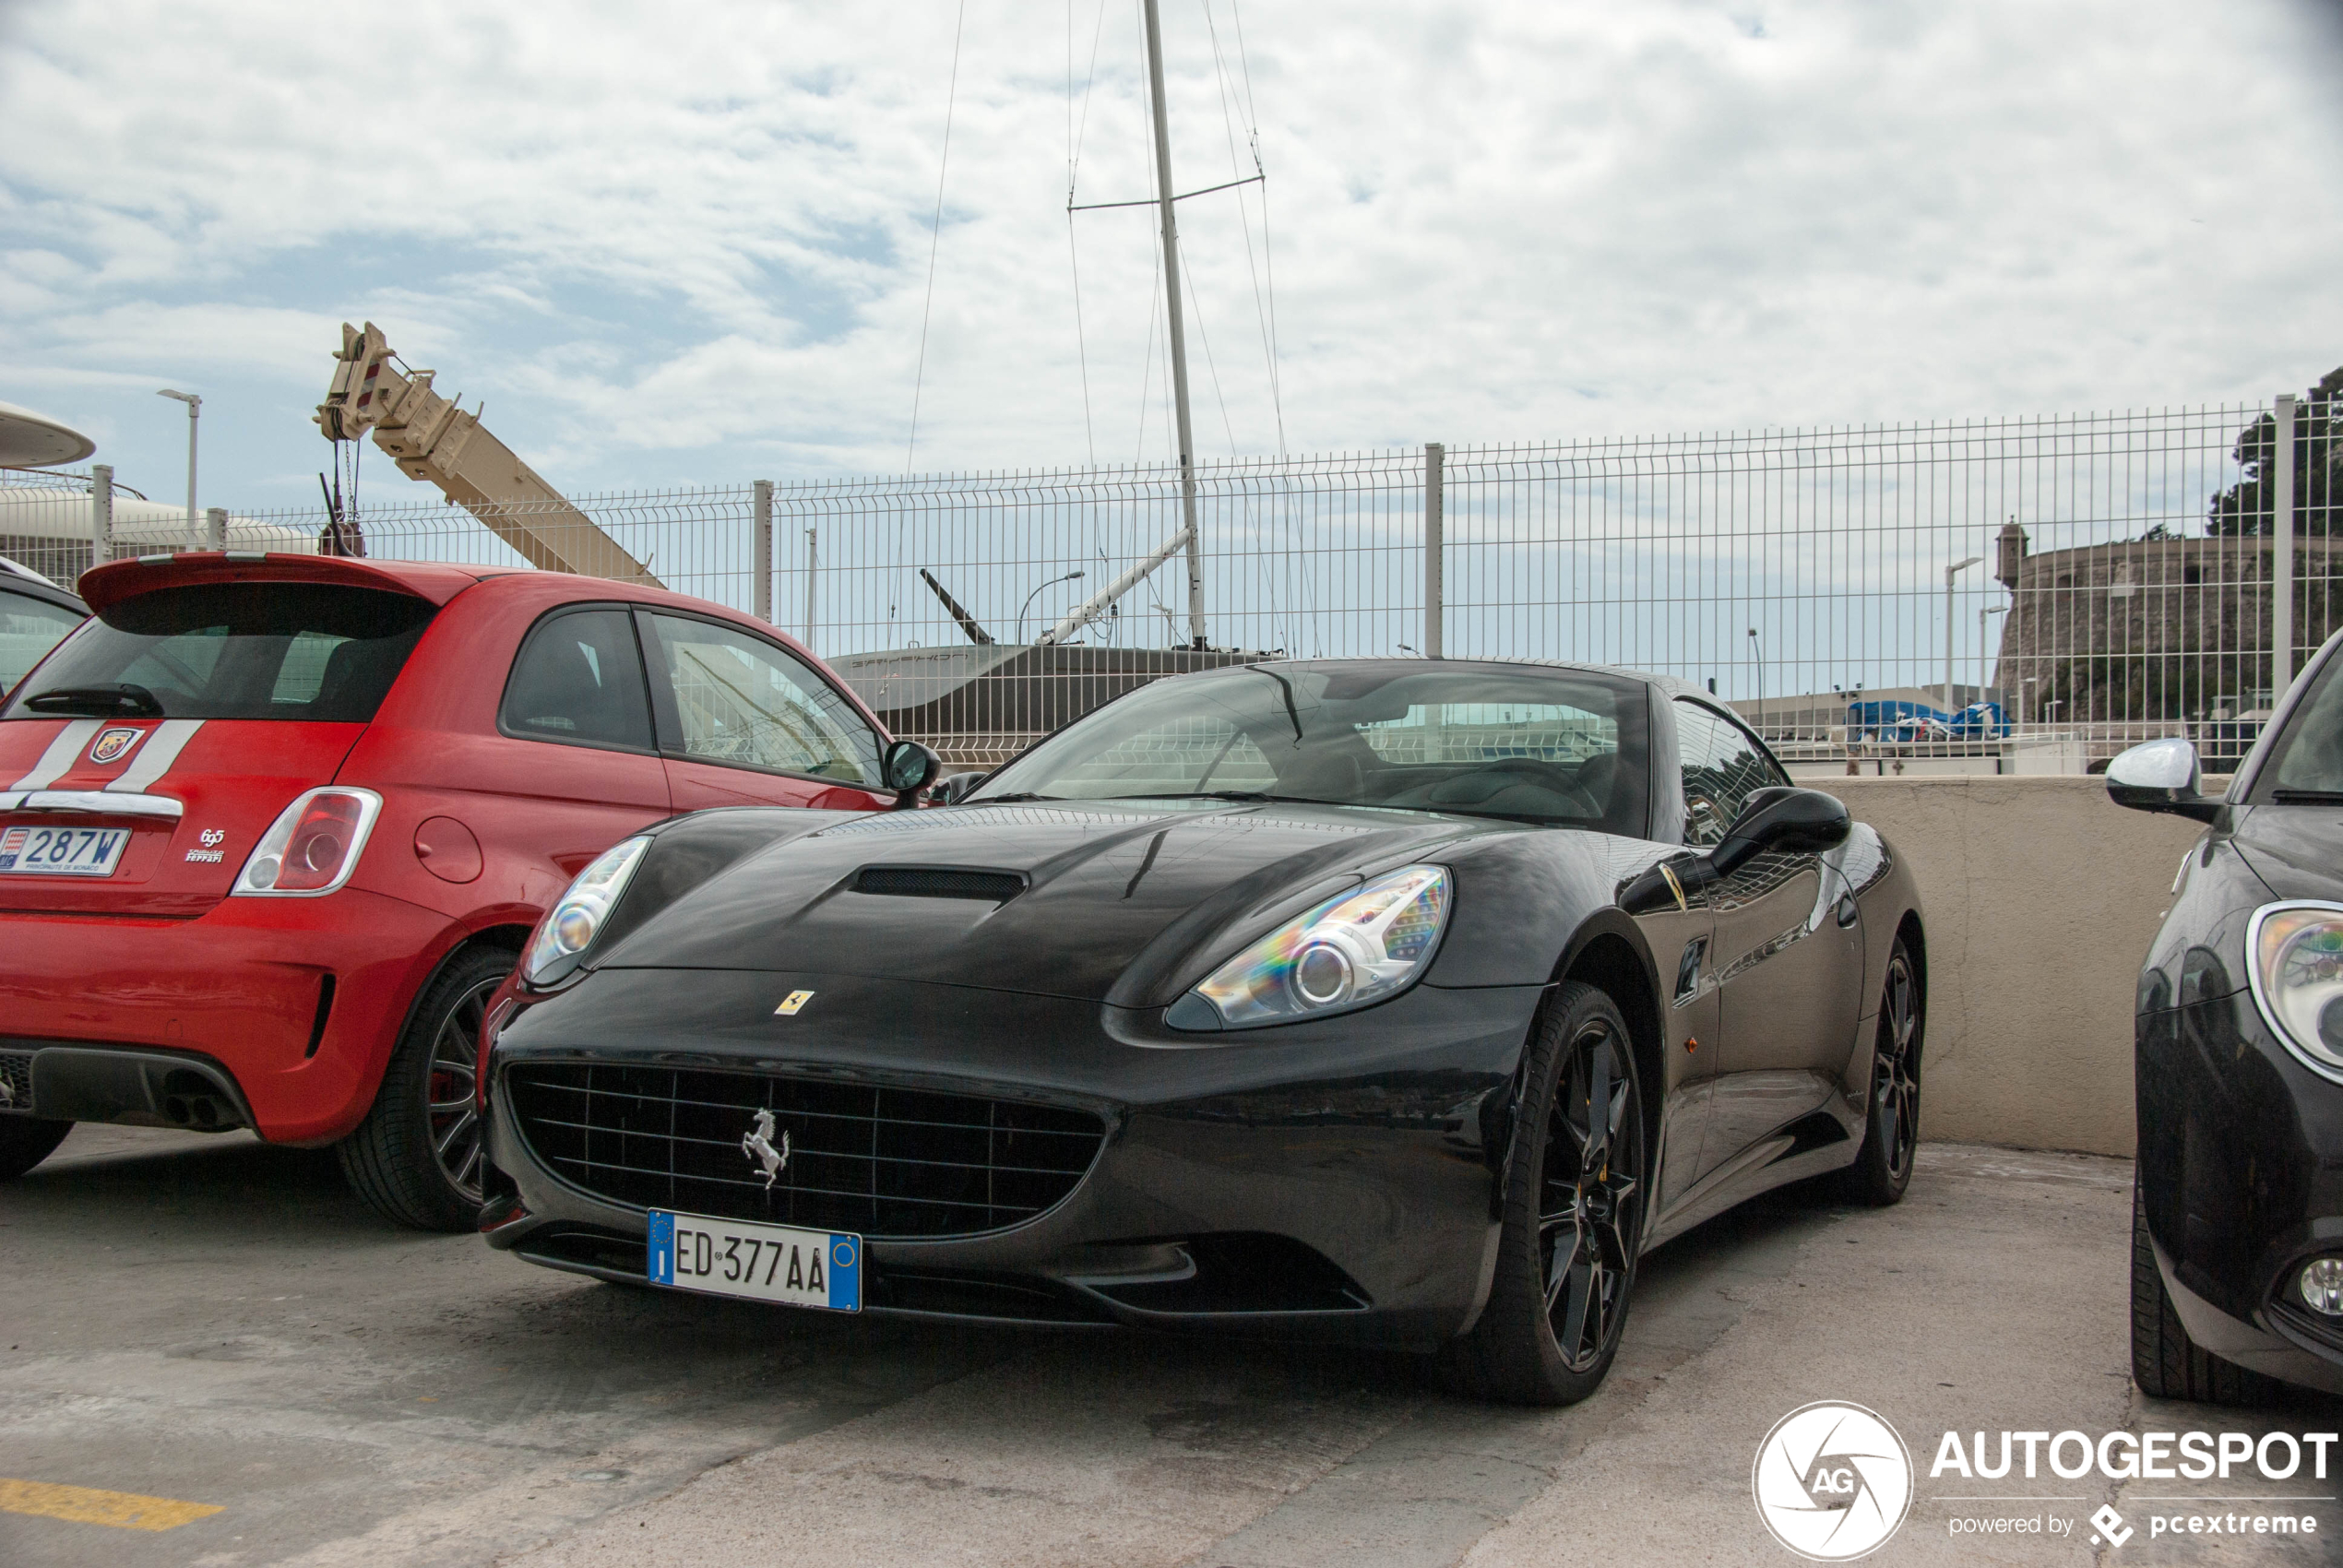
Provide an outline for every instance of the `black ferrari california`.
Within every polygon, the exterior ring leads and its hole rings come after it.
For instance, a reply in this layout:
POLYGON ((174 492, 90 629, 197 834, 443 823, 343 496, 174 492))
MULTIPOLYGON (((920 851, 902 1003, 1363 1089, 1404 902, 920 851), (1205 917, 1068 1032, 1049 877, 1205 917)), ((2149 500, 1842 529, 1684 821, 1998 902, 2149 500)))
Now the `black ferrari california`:
POLYGON ((2148 1395, 2238 1405, 2267 1399, 2273 1379, 2343 1394, 2343 634, 2326 642, 2288 693, 2221 798, 2201 795, 2198 758, 2188 740, 2169 738, 2131 749, 2109 765, 2108 790, 2119 804, 2186 815, 2207 825, 2175 874, 2173 902, 2139 974, 2135 1022, 2137 1143, 2132 1282, 2132 1358, 2135 1384, 2148 1395))
MULTIPOLYGON (((869 815, 740 808, 684 815, 626 840, 585 872, 547 918, 485 1026, 479 1090, 494 1163, 482 1225, 492 1244, 540 1264, 621 1280, 837 1310, 1339 1338, 1439 1353, 1460 1386, 1493 1399, 1557 1404, 1592 1392, 1618 1348, 1643 1252, 1760 1191, 1835 1171, 1859 1199, 1892 1204, 1909 1180, 1916 1139, 1927 964, 1913 880, 1888 846, 1830 796, 1799 788, 1733 714, 1671 681, 1594 667, 1415 659, 1270 662, 1160 680, 1093 712, 939 807, 869 815)), ((898 742, 897 786, 923 783, 934 758, 898 742)))

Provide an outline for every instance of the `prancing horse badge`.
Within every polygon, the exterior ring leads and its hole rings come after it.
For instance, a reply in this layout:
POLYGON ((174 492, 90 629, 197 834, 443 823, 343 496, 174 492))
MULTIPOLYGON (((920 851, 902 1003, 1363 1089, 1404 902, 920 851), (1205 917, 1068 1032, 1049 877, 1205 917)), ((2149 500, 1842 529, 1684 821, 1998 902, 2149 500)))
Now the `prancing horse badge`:
POLYGON ((791 992, 775 1010, 777 1016, 795 1016, 815 993, 810 989, 791 992))

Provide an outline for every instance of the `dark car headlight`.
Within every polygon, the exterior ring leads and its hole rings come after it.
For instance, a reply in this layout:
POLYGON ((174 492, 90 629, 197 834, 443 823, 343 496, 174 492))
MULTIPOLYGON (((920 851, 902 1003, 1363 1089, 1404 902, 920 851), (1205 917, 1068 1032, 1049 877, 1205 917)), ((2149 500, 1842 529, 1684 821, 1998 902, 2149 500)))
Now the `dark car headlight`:
POLYGON ((2343 905, 2306 901, 2268 904, 2256 910, 2248 927, 2247 943, 2253 994, 2266 1021, 2306 1064, 2328 1077, 2343 1078, 2343 905))
POLYGON ((1279 928, 1218 968, 1190 993, 1209 1004, 1221 1028, 1237 1028, 1283 1022, 1364 1006, 1396 994, 1418 979, 1435 950, 1450 904, 1448 873, 1441 867, 1417 864, 1383 875, 1316 907, 1279 928))
POLYGON ((541 923, 522 968, 522 979, 531 986, 542 987, 558 981, 577 968, 608 920, 651 840, 636 836, 622 841, 588 866, 574 880, 541 923))

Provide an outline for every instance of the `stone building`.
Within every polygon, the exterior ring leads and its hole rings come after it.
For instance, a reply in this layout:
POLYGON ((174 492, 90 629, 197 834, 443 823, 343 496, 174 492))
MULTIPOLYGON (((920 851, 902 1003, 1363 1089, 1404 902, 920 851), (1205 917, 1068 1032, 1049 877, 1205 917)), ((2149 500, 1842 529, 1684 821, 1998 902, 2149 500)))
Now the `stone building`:
MULTIPOLYGON (((1996 575, 2012 592, 1993 684, 2007 694, 2011 715, 2025 723, 2213 722, 2238 718, 2270 707, 2272 540, 2254 536, 2133 540, 2031 554, 2025 530, 2013 523, 2002 530, 1996 575)), ((2342 551, 2325 535, 2294 540, 2294 669, 2343 622, 2342 551)))

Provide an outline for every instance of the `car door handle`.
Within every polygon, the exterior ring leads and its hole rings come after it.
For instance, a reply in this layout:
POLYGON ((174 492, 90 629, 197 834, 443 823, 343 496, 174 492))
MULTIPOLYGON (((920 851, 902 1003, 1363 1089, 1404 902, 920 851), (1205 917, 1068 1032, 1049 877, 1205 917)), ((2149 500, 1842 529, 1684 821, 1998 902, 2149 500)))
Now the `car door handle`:
POLYGON ((1842 928, 1849 928, 1856 924, 1860 917, 1860 910, 1857 901, 1851 893, 1842 893, 1836 905, 1835 913, 1838 925, 1842 928))

